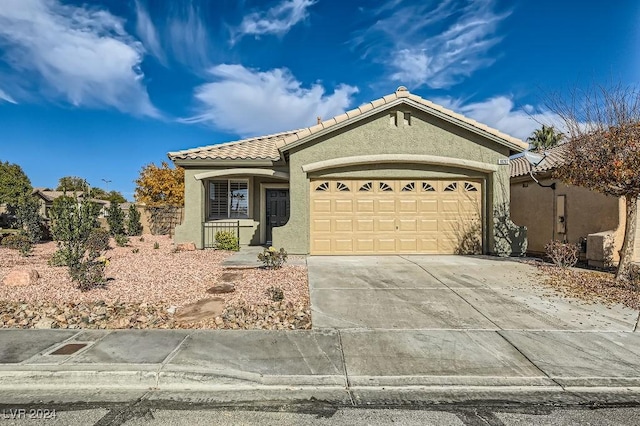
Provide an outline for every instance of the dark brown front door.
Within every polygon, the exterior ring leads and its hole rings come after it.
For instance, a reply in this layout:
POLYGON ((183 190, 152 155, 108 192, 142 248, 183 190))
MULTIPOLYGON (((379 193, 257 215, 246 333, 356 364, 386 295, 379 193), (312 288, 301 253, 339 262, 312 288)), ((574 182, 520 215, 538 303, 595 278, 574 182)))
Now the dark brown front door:
POLYGON ((266 227, 266 239, 267 244, 271 244, 272 240, 272 228, 286 224, 289 218, 290 210, 289 193, 289 189, 266 189, 266 218, 267 222, 266 227))

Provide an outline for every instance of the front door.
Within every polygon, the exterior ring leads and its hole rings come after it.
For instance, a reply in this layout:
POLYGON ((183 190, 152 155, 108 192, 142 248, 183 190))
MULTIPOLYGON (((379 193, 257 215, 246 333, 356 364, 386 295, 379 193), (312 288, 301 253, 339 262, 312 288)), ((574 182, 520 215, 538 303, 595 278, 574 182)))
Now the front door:
POLYGON ((266 243, 271 245, 272 239, 272 231, 273 227, 277 227, 286 224, 289 218, 290 211, 289 190, 287 189, 267 189, 266 192, 266 243))

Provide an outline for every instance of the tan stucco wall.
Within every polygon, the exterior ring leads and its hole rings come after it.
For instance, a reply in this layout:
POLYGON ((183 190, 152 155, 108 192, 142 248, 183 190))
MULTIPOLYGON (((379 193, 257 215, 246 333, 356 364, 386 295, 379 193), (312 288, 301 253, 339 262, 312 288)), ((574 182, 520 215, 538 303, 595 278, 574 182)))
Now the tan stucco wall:
POLYGON ((290 181, 291 217, 288 224, 273 231, 274 246, 286 248, 290 253, 309 253, 309 179, 319 175, 335 177, 378 177, 401 178, 409 176, 419 178, 469 176, 486 178, 487 211, 500 210, 506 217, 501 224, 494 224, 492 214, 488 214, 485 226, 487 230, 487 243, 483 250, 490 253, 512 254, 504 238, 499 241, 496 237, 498 227, 511 225, 508 216, 509 194, 509 166, 501 166, 497 172, 485 174, 441 167, 415 166, 392 167, 388 165, 376 165, 319 172, 309 175, 302 171, 302 166, 320 161, 337 158, 370 154, 424 154, 483 162, 496 166, 499 159, 508 157, 509 149, 473 133, 409 107, 404 107, 396 112, 398 127, 391 123, 389 110, 378 114, 317 139, 301 147, 290 150, 290 181), (411 125, 404 125, 402 118, 405 111, 411 112, 411 125))
MULTIPOLYGON (((544 253, 544 247, 551 240, 565 240, 571 243, 578 243, 581 237, 606 231, 624 231, 624 214, 620 215, 624 208, 624 202, 615 197, 611 197, 580 187, 566 185, 558 181, 544 178, 540 182, 546 185, 556 181, 556 191, 549 188, 541 187, 527 177, 513 180, 511 187, 511 218, 517 224, 528 228, 529 253, 544 253), (566 195, 566 213, 565 217, 566 233, 560 234, 556 232, 556 221, 555 200, 558 195, 566 195)), ((613 260, 617 262, 617 251, 620 247, 615 247, 613 260)), ((617 245, 622 244, 619 235, 616 241, 617 245)))

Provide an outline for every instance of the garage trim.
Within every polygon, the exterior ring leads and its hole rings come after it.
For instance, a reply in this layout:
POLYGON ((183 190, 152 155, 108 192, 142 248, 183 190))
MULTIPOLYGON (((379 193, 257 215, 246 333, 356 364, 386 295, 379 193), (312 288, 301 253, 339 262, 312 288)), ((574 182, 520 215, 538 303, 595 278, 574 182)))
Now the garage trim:
POLYGON ((456 166, 461 168, 484 172, 497 172, 500 166, 474 161, 447 157, 428 155, 404 154, 377 154, 375 155, 370 155, 343 157, 311 163, 302 166, 303 172, 308 173, 328 169, 346 166, 388 163, 406 163, 451 166, 456 166))

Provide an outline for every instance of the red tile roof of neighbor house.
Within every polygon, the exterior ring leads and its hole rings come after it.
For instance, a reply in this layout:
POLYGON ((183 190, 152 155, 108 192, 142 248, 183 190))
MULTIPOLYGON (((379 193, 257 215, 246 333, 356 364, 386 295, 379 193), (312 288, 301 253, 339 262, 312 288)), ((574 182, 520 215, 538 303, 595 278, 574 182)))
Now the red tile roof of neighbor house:
POLYGON ((566 144, 562 144, 545 151, 546 157, 538 166, 534 167, 529 163, 527 159, 523 156, 516 158, 510 160, 510 175, 512 178, 521 176, 528 175, 530 170, 535 174, 551 171, 560 165, 564 164, 566 144))
POLYGON ((399 100, 406 99, 414 102, 424 109, 443 116, 476 129, 500 140, 506 145, 518 151, 524 150, 529 146, 525 142, 429 101, 409 92, 405 87, 401 86, 394 93, 372 101, 345 113, 319 123, 311 127, 268 135, 244 139, 237 141, 168 153, 170 160, 226 159, 276 160, 280 159, 280 150, 310 136, 371 111, 382 110, 387 106, 399 100))

